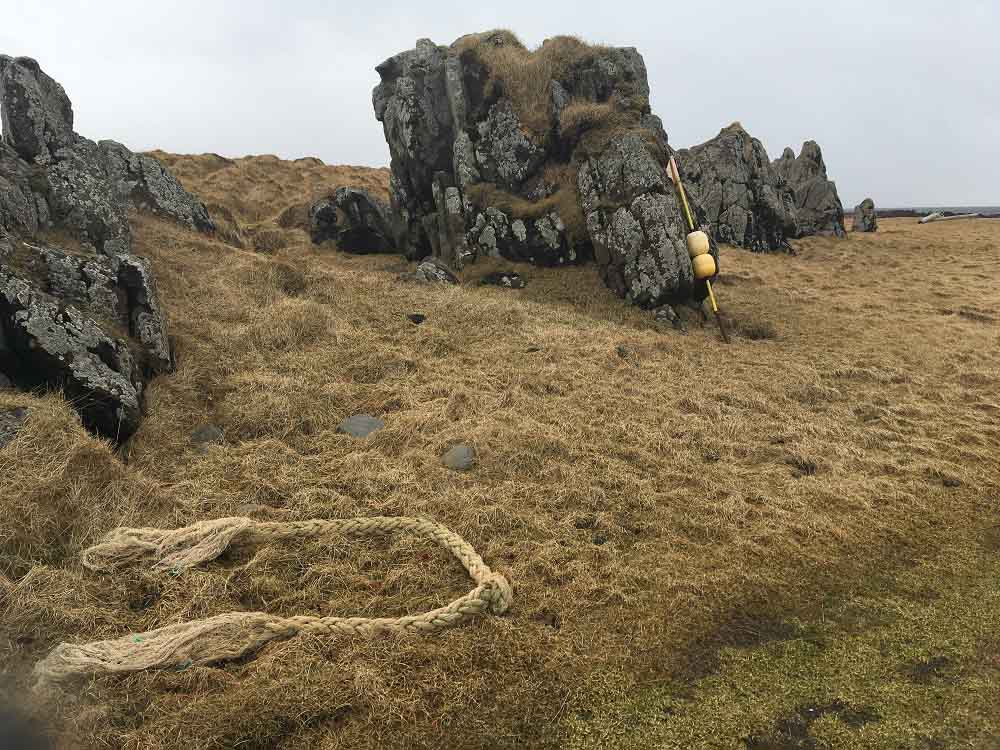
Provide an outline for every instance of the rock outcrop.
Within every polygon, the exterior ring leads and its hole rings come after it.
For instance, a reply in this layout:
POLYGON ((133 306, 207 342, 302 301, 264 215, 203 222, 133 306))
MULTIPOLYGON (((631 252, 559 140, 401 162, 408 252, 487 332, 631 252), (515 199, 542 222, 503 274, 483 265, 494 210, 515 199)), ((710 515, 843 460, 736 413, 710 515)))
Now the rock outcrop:
POLYGON ((64 90, 31 59, 0 56, 0 105, 4 144, 0 157, 0 228, 30 233, 55 227, 71 230, 84 243, 107 255, 129 253, 131 240, 127 217, 129 207, 155 212, 195 229, 211 232, 214 227, 203 204, 184 190, 168 171, 150 157, 134 154, 122 145, 108 140, 97 144, 73 132, 73 108, 64 90))
POLYGON ((114 439, 123 440, 133 433, 140 423, 142 393, 148 378, 171 369, 170 348, 148 262, 134 256, 77 255, 8 238, 0 238, 0 368, 20 389, 62 388, 89 428, 114 439))
POLYGON ((124 201, 137 208, 170 218, 192 229, 210 233, 215 227, 204 204, 185 190, 173 176, 162 164, 152 157, 134 153, 121 144, 114 141, 106 140, 98 144, 105 169, 120 197, 124 201))
POLYGON ((680 150, 677 158, 682 177, 691 194, 701 201, 717 241, 757 251, 767 251, 789 248, 788 239, 798 237, 794 191, 775 170, 761 142, 752 136, 737 122, 721 130, 715 138, 696 146, 680 150))
MULTIPOLYGON (((671 152, 661 122, 649 111, 647 74, 641 55, 633 48, 591 47, 569 37, 554 37, 530 52, 512 35, 503 31, 465 36, 446 48, 425 39, 377 66, 381 81, 372 94, 376 117, 382 124, 392 159, 388 221, 396 248, 414 261, 431 255, 458 269, 484 255, 558 266, 595 258, 610 289, 636 304, 651 307, 703 297, 705 284, 695 283, 685 245, 686 224, 666 167, 671 152)), ((697 220, 707 228, 704 214, 695 200, 697 220)))
POLYGON ((806 141, 797 158, 791 148, 786 148, 781 156, 773 162, 774 169, 792 188, 795 196, 798 236, 818 234, 834 235, 840 237, 846 236, 843 208, 834 182, 829 180, 820 147, 815 141, 806 141))
POLYGON ((877 231, 877 215, 874 202, 871 198, 867 198, 854 208, 853 231, 868 232, 873 232, 877 231))
POLYGON ((149 379, 172 368, 172 358, 165 323, 149 262, 132 254, 128 209, 153 211, 198 231, 212 231, 213 225, 203 204, 187 192, 160 163, 108 140, 97 144, 73 132, 73 108, 64 90, 31 59, 0 56, 0 109, 3 139, 0 143, 0 373, 20 389, 62 388, 88 428, 119 442, 133 433, 141 421, 143 392, 149 379), (61 249, 44 239, 50 229, 72 236, 61 249))

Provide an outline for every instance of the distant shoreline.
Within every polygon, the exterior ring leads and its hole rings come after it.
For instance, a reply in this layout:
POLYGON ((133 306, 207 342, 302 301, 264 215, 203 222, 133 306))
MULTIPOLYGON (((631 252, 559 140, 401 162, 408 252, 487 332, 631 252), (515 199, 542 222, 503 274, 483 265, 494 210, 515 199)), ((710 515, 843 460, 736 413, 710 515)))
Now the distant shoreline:
POLYGON ((952 215, 975 213, 981 214, 983 218, 1000 218, 1000 206, 957 206, 939 207, 929 206, 927 207, 913 207, 877 209, 878 216, 886 218, 896 218, 911 217, 920 218, 934 212, 939 212, 947 216, 952 215))

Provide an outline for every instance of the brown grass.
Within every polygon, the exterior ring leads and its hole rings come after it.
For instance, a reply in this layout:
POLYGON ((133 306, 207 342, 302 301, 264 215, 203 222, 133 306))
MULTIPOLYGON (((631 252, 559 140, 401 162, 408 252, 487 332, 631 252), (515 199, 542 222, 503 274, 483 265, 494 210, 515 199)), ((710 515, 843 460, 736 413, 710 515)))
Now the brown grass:
POLYGON ((535 50, 528 50, 512 32, 505 29, 464 36, 452 45, 460 55, 472 55, 486 67, 490 76, 486 86, 488 94, 498 95, 502 93, 510 98, 522 124, 537 141, 544 142, 549 136, 553 121, 553 109, 551 81, 561 79, 575 65, 602 50, 603 46, 588 44, 573 36, 557 36, 546 40, 535 50))
MULTIPOLYGON (((115 525, 173 526, 231 514, 280 519, 381 514, 426 515, 457 530, 516 585, 510 614, 425 638, 345 639, 300 638, 267 646, 254 658, 219 666, 100 678, 36 707, 65 748, 538 747, 624 735, 649 687, 667 680, 706 696, 699 743, 739 745, 741 722, 712 725, 711 697, 770 707, 783 691, 772 679, 739 679, 740 696, 712 691, 713 670, 732 667, 715 652, 796 613, 808 619, 848 592, 894 596, 868 586, 876 569, 887 586, 910 569, 930 592, 945 584, 920 565, 947 547, 995 552, 1000 443, 999 222, 926 225, 888 219, 876 235, 802 241, 796 258, 724 249, 720 301, 731 318, 772 325, 779 336, 720 345, 713 323, 684 335, 659 331, 648 314, 625 306, 602 286, 593 267, 522 269, 530 286, 517 292, 476 286, 481 267, 455 289, 399 283, 399 258, 318 252, 296 228, 270 256, 244 251, 148 216, 136 216, 136 250, 152 258, 177 349, 178 371, 149 387, 146 421, 121 455, 86 433, 61 397, 0 392, 0 406, 30 406, 29 424, 0 454, 0 676, 21 693, 34 663, 60 641, 83 642, 237 609, 292 613, 395 614, 425 610, 466 590, 466 576, 444 553, 408 538, 266 545, 173 578, 137 569, 109 577, 83 571, 77 553, 115 525), (384 417, 388 427, 362 443, 334 433, 340 419, 360 411, 384 417), (481 464, 467 475, 442 469, 439 456, 457 440, 475 444, 481 464), (192 430, 207 421, 223 427, 227 441, 200 454, 188 441, 192 430), (941 313, 964 306, 994 320, 941 313), (420 327, 405 319, 413 311, 428 316, 420 327)), ((262 157, 220 165, 203 157, 168 157, 184 183, 249 225, 281 230, 278 217, 348 175, 262 157)), ((976 729, 967 746, 1000 730, 976 676, 957 719, 976 729)), ((986 663, 996 651, 995 633, 952 656, 986 663)), ((906 626, 891 643, 920 643, 932 631, 906 626)), ((670 743, 652 734, 635 747, 670 743)), ((955 632, 946 618, 936 639, 955 632)), ((894 746, 911 741, 903 724, 894 746)))

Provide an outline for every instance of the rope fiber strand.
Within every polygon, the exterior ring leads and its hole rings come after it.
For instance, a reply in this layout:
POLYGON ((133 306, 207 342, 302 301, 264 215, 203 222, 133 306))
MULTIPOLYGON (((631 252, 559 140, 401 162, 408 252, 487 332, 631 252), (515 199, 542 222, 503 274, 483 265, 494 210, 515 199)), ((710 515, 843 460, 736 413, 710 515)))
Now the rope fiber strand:
POLYGON ((205 665, 238 658, 273 640, 289 638, 302 633, 321 635, 371 635, 382 632, 428 633, 458 624, 483 613, 504 614, 512 602, 512 589, 505 577, 492 571, 469 543, 443 525, 425 519, 409 517, 369 517, 291 522, 259 522, 239 516, 200 522, 177 530, 118 528, 108 534, 102 542, 82 552, 82 565, 93 571, 112 572, 134 564, 152 564, 152 570, 176 573, 216 558, 232 545, 263 543, 294 538, 311 538, 335 534, 359 536, 405 532, 429 538, 456 557, 477 585, 470 592, 444 606, 416 615, 377 618, 304 616, 283 617, 261 612, 232 612, 113 639, 81 644, 61 643, 35 666, 36 690, 77 677, 136 671, 155 668, 205 665))

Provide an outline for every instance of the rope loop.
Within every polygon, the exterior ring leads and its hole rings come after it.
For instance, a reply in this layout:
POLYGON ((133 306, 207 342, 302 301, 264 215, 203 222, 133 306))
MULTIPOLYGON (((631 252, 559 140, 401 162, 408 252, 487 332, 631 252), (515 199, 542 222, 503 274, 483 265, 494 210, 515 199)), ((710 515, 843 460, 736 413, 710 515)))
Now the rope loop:
POLYGON ((461 563, 477 585, 472 591, 444 606, 420 614, 391 618, 297 616, 286 618, 261 612, 232 612, 113 639, 81 644, 61 643, 35 666, 36 690, 80 676, 128 672, 174 666, 206 665, 242 657, 272 640, 290 638, 303 632, 319 635, 372 635, 383 632, 429 633, 458 624, 485 613, 503 615, 513 603, 512 584, 501 574, 491 570, 471 545, 448 528, 428 519, 408 517, 365 517, 294 522, 258 522, 241 516, 204 521, 174 530, 147 528, 118 528, 81 554, 82 565, 95 572, 113 572, 139 563, 150 565, 152 570, 174 574, 216 558, 234 543, 255 543, 340 533, 358 536, 406 531, 431 539, 448 551, 461 563))

